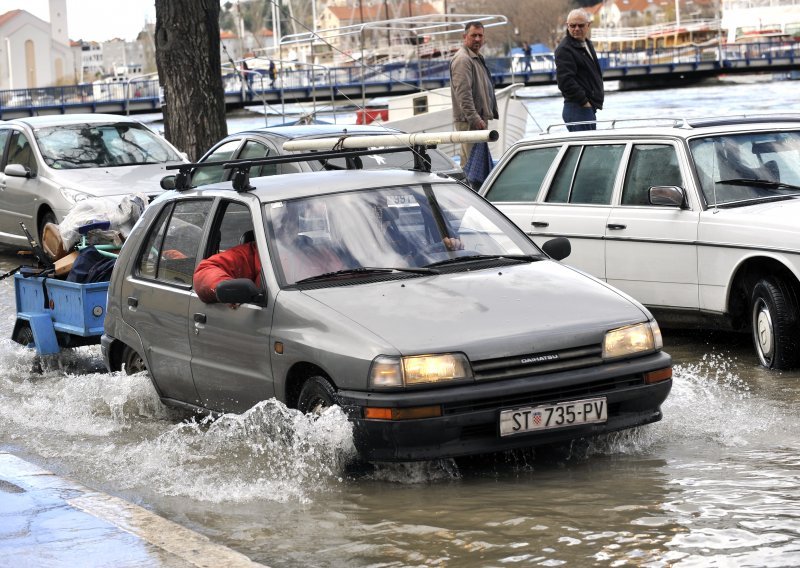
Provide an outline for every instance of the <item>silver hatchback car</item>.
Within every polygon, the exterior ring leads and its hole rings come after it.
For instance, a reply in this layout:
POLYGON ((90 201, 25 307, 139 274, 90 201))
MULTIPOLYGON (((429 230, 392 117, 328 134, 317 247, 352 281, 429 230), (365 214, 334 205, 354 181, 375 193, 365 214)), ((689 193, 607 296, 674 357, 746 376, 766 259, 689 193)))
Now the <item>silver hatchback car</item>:
POLYGON ((20 226, 21 221, 41 238, 42 229, 47 222, 59 223, 77 202, 90 197, 111 197, 140 192, 152 196, 162 192, 158 183, 165 174, 165 166, 187 161, 171 144, 137 120, 121 116, 97 114, 73 114, 23 118, 0 123, 0 243, 12 245, 27 245, 28 241, 20 226))
POLYGON ((102 349, 108 370, 147 371, 163 402, 203 412, 240 412, 271 396, 302 412, 318 412, 338 404, 353 421, 355 442, 363 458, 382 462, 428 459, 494 452, 600 434, 658 421, 672 382, 671 357, 663 352, 659 328, 647 309, 612 287, 554 260, 568 254, 563 238, 538 248, 521 230, 468 187, 435 173, 388 171, 323 171, 247 179, 235 173, 233 182, 166 193, 151 203, 123 246, 110 283, 102 349), (247 241, 255 244, 258 278, 226 280, 216 286, 217 303, 203 303, 196 290, 195 268, 201 260, 247 241))

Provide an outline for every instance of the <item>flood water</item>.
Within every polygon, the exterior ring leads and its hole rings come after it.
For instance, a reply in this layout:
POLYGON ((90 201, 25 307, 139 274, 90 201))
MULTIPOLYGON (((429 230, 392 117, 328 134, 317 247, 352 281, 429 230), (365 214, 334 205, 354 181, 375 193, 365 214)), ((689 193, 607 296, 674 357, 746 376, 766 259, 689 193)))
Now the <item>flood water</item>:
MULTIPOLYGON (((665 348, 675 359, 673 391, 663 407, 664 420, 635 430, 587 441, 488 458, 367 467, 353 466, 350 425, 335 408, 315 423, 271 400, 241 415, 228 415, 210 424, 163 407, 145 375, 105 374, 98 347, 81 348, 45 362, 43 373, 34 372, 34 354, 10 341, 15 312, 12 280, 0 282, 0 447, 87 486, 121 496, 269 566, 460 566, 800 566, 800 371, 772 372, 758 365, 747 335, 665 331, 665 348)), ((690 110, 696 106, 741 112, 754 101, 775 97, 774 108, 757 108, 756 112, 800 110, 798 83, 778 83, 634 93, 609 93, 606 112, 639 113, 648 105, 673 116, 702 114, 690 110)), ((547 118, 561 113, 557 98, 531 102, 532 113, 547 118)), ((0 274, 20 263, 14 257, 0 256, 0 274)))

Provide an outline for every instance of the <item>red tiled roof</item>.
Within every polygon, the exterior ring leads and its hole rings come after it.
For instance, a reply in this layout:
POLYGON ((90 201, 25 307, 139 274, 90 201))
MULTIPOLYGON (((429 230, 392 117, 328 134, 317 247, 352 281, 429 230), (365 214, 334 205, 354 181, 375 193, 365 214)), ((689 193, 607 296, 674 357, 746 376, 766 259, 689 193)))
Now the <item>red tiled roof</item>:
POLYGON ((24 10, 17 9, 5 13, 0 15, 0 25, 2 25, 16 16, 22 13, 24 10))
POLYGON ((238 36, 232 32, 228 31, 221 31, 220 34, 220 40, 224 40, 233 39, 237 38, 238 36))
MULTIPOLYGON (((327 9, 342 22, 346 22, 359 23, 363 12, 364 21, 377 21, 386 19, 386 12, 382 2, 381 4, 365 5, 361 7, 335 6, 329 6, 327 9)), ((425 3, 412 5, 411 15, 415 16, 437 14, 439 13, 434 6, 427 2, 425 3)), ((409 16, 408 4, 404 3, 400 6, 399 15, 390 10, 389 18, 400 17, 405 17, 409 16)))
MULTIPOLYGON (((652 8, 661 10, 675 5, 674 0, 615 0, 615 3, 621 12, 635 11, 642 12, 652 8)), ((692 0, 694 5, 713 5, 716 0, 692 0)), ((687 7, 688 0, 680 0, 679 3, 682 8, 687 7)), ((602 3, 591 7, 602 6, 602 3)))

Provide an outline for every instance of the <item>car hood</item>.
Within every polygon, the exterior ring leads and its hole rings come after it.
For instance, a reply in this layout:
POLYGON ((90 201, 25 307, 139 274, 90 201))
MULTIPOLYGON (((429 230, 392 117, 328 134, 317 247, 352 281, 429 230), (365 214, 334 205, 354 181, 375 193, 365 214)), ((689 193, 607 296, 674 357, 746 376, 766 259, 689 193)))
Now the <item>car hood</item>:
POLYGON ((473 360, 527 353, 555 351, 571 347, 599 344, 606 330, 649 319, 649 313, 637 303, 619 291, 579 271, 552 261, 538 261, 530 264, 357 285, 345 285, 307 291, 307 295, 384 340, 402 354, 463 351, 473 360))
POLYGON ((87 193, 99 197, 119 195, 134 193, 144 193, 149 195, 161 193, 160 180, 171 172, 166 171, 166 166, 182 162, 168 162, 164 163, 110 167, 88 168, 82 168, 67 170, 52 170, 49 176, 53 182, 65 187, 87 193))
POLYGON ((776 247, 800 250, 800 226, 797 221, 800 216, 800 198, 768 202, 733 208, 711 209, 704 212, 700 225, 699 237, 701 241, 752 246, 776 247))

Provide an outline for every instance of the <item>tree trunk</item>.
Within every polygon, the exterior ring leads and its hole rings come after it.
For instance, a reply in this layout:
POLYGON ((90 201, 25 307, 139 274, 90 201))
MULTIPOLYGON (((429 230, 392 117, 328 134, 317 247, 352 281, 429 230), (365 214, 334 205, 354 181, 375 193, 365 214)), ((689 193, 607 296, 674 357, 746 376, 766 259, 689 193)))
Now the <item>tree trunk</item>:
POLYGON ((195 161, 215 143, 227 135, 224 92, 221 73, 220 58, 219 0, 156 0, 156 61, 160 83, 163 89, 165 105, 163 111, 166 138, 179 149, 187 153, 191 161, 195 161))

